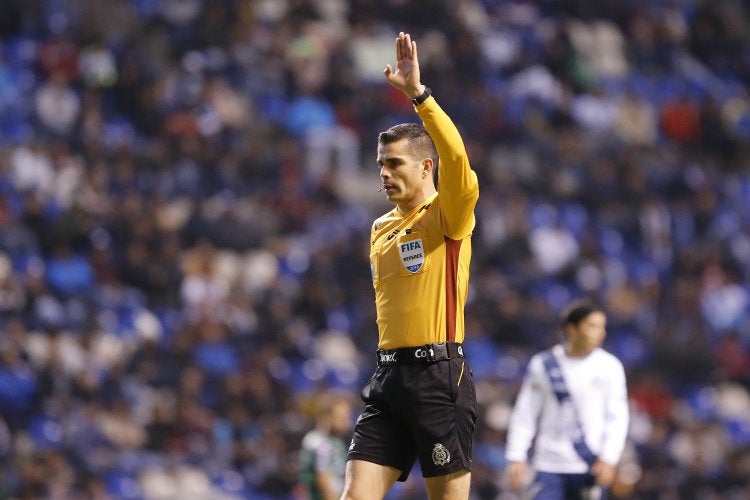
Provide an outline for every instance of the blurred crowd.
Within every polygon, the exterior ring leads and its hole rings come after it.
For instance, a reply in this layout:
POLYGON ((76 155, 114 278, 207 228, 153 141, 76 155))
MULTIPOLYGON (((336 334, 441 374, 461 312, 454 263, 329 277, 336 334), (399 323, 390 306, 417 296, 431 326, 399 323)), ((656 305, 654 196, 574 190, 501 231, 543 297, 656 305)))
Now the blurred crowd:
MULTIPOLYGON (((628 448, 614 491, 615 497, 647 499, 741 499, 750 496, 750 36, 750 2, 738 0, 2 0, 0 9, 0 499, 294 499, 300 440, 313 425, 315 397, 328 389, 356 394, 374 367, 377 335, 367 253, 370 222, 391 208, 380 193, 375 157, 376 133, 395 123, 417 120, 410 103, 383 82, 382 68, 391 61, 397 31, 410 31, 419 43, 423 79, 463 133, 480 185, 465 344, 477 383, 481 415, 476 437, 472 496, 477 499, 505 498, 503 446, 510 409, 530 354, 555 342, 559 309, 573 297, 587 295, 604 303, 610 319, 606 346, 626 365, 632 416, 628 448)), ((393 492, 393 498, 423 498, 419 483, 408 482, 393 492)))

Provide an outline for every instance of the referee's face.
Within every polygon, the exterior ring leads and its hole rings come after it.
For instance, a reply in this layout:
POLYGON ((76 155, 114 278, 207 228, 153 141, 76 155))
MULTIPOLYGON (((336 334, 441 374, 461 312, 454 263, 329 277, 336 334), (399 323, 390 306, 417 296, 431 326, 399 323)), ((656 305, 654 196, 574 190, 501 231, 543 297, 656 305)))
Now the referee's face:
POLYGON ((432 159, 420 159, 412 155, 408 139, 401 140, 386 144, 379 144, 377 162, 380 169, 380 174, 383 189, 389 201, 397 205, 401 213, 406 213, 426 199, 429 194, 429 190, 433 187, 431 175, 432 159))

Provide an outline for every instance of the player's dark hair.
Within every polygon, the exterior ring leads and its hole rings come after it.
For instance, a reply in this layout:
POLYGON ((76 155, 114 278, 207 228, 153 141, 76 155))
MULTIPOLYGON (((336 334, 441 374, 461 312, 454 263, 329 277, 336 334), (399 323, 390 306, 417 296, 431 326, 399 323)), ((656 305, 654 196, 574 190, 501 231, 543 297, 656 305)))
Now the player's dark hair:
POLYGON ((561 316, 562 327, 572 324, 577 326, 581 321, 593 312, 603 312, 602 308, 594 302, 588 299, 580 299, 569 304, 564 310, 561 316))

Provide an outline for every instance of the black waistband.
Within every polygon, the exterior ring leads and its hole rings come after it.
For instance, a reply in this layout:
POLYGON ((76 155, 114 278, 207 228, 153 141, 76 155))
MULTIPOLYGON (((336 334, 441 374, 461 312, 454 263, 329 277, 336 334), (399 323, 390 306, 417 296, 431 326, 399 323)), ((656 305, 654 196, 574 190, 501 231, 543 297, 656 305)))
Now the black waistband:
POLYGON ((377 351, 377 360, 378 366, 387 366, 399 364, 428 363, 459 357, 464 357, 463 349, 461 343, 453 342, 446 342, 444 343, 436 343, 415 347, 411 347, 377 351))

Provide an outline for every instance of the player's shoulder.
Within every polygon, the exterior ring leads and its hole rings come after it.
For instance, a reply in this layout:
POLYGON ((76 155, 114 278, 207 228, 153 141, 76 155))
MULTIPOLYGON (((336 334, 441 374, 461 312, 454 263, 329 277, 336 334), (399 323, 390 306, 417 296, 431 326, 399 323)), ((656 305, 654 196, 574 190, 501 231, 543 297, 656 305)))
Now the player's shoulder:
POLYGON ((530 370, 542 370, 545 362, 545 358, 551 355, 554 355, 556 345, 555 347, 544 349, 536 352, 530 357, 528 365, 530 370))
POLYGON ((605 349, 600 347, 595 350, 593 354, 595 354, 601 363, 605 363, 609 366, 622 368, 623 366, 621 361, 616 355, 609 351, 605 349))
POLYGON ((314 449, 322 445, 326 440, 326 436, 322 433, 316 430, 311 430, 303 437, 302 444, 303 449, 314 449))

